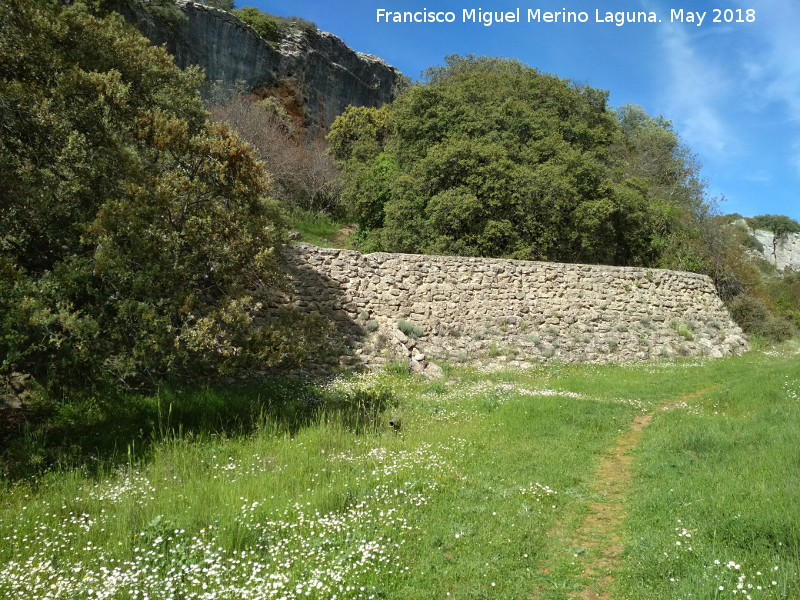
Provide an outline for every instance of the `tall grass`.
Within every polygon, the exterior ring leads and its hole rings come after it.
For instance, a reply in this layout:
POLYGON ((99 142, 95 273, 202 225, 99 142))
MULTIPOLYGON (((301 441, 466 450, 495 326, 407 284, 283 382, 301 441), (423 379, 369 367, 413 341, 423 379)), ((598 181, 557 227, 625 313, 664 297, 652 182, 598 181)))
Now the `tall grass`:
POLYGON ((795 356, 788 358, 765 357, 755 363, 751 358, 730 361, 742 369, 726 378, 722 384, 691 403, 691 410, 664 412, 656 417, 636 457, 636 486, 631 497, 628 526, 628 548, 620 588, 628 598, 657 598, 800 597, 800 448, 797 438, 800 421, 800 367, 795 356))
POLYGON ((352 226, 343 221, 339 220, 325 212, 309 211, 295 208, 290 215, 289 226, 301 234, 301 240, 321 247, 354 249, 355 245, 351 235, 353 230, 343 229, 352 226))
MULTIPOLYGON (((0 598, 530 598, 575 598, 589 582, 561 543, 580 524, 596 494, 592 485, 595 464, 639 413, 656 412, 635 454, 635 473, 624 524, 626 551, 615 573, 618 598, 711 598, 732 596, 731 585, 761 585, 762 597, 787 598, 800 596, 798 553, 798 452, 790 443, 796 439, 800 381, 795 356, 753 355, 708 363, 695 361, 632 366, 552 365, 523 372, 488 372, 445 365, 446 378, 432 383, 397 372, 342 379, 323 385, 286 381, 224 389, 182 390, 174 385, 149 398, 131 397, 113 437, 104 432, 114 421, 114 410, 97 400, 95 410, 71 415, 72 444, 87 445, 117 436, 116 453, 106 440, 30 478, 5 476, 0 504, 0 598), (668 413, 655 409, 683 397, 686 401, 668 413), (401 428, 388 427, 389 416, 400 416, 401 428)), ((69 449, 70 441, 48 435, 41 446, 69 449)))

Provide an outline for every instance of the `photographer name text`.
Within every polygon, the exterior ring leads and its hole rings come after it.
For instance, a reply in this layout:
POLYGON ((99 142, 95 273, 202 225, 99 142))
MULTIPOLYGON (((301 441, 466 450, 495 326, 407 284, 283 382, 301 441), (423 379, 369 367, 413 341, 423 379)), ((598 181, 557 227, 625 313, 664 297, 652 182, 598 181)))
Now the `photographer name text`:
POLYGON ((710 11, 693 11, 685 9, 669 9, 669 13, 660 15, 654 11, 610 11, 595 9, 593 13, 585 11, 569 11, 565 9, 551 11, 538 8, 517 9, 508 11, 486 11, 479 8, 464 8, 460 12, 448 11, 394 11, 378 7, 376 11, 376 22, 385 24, 402 23, 432 24, 469 23, 481 24, 486 27, 524 23, 559 24, 580 24, 595 23, 608 24, 620 27, 631 24, 676 23, 688 24, 700 27, 711 24, 752 23, 756 21, 756 9, 731 8, 727 9, 716 8, 710 11))

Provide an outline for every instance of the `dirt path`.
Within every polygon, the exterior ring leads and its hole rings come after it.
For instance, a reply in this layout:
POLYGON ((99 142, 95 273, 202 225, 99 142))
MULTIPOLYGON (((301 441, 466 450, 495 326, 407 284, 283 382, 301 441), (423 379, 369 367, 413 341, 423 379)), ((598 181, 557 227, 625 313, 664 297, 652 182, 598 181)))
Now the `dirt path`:
MULTIPOLYGON (((590 485, 591 489, 601 499, 589 505, 589 514, 562 547, 566 548, 575 553, 574 562, 583 568, 582 579, 589 580, 590 584, 571 597, 583 600, 612 600, 609 590, 623 550, 622 529, 626 499, 632 487, 632 475, 630 469, 633 458, 631 451, 637 447, 641 439, 643 430, 652 420, 654 412, 636 416, 629 431, 619 436, 613 445, 598 463, 590 485)), ((659 412, 685 407, 689 401, 710 391, 711 387, 682 396, 682 397, 659 406, 659 412)), ((563 533, 556 530, 553 535, 564 538, 563 533)))
POLYGON ((585 589, 577 596, 583 600, 612 600, 606 591, 610 586, 613 572, 623 551, 621 529, 624 511, 624 503, 632 484, 630 468, 633 458, 629 452, 639 445, 643 429, 652 421, 652 414, 644 414, 635 418, 629 431, 618 437, 613 447, 601 460, 596 469, 591 487, 593 491, 601 496, 601 500, 590 504, 589 514, 575 533, 574 538, 568 543, 568 547, 586 550, 578 558, 583 562, 584 576, 592 580, 594 584, 591 589, 585 589))

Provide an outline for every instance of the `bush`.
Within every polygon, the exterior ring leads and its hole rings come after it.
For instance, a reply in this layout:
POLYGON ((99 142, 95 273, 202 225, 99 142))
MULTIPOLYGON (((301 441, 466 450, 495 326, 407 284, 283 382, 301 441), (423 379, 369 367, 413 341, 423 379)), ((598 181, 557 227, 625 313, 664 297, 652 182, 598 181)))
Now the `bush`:
POLYGON ((275 202, 267 198, 270 180, 258 158, 225 125, 209 123, 196 89, 202 78, 199 70, 180 71, 163 48, 153 46, 117 14, 95 15, 84 4, 40 3, 12 0, 1 2, 0 86, 0 170, 4 178, 0 208, 0 355, 4 357, 0 369, 24 371, 62 388, 102 382, 126 385, 155 382, 167 373, 196 377, 231 372, 254 365, 274 365, 305 352, 296 339, 312 339, 312 334, 286 315, 268 314, 264 326, 254 327, 256 305, 245 291, 259 287, 270 289, 280 285, 279 250, 284 240, 283 216, 275 202))
POLYGON ((768 320, 764 325, 760 333, 768 339, 778 342, 787 340, 796 335, 797 331, 793 323, 790 320, 774 317, 768 320))
POLYGON ((769 319, 769 312, 765 304, 759 299, 754 296, 747 294, 740 294, 731 300, 728 305, 728 308, 732 318, 742 329, 746 333, 750 333, 761 334, 764 325, 769 319))
POLYGON ((691 326, 685 323, 676 321, 672 321, 669 326, 676 331, 676 333, 688 341, 692 340, 694 336, 691 326))
POLYGON ((288 33, 294 31, 299 31, 309 34, 314 34, 317 30, 316 24, 296 16, 285 18, 260 11, 258 8, 248 6, 240 9, 236 9, 232 11, 239 19, 253 27, 262 37, 271 42, 277 42, 288 33))
POLYGON ((423 334, 423 329, 404 319, 399 319, 397 325, 398 329, 410 338, 414 338, 415 339, 419 337, 423 334))
POLYGON ((280 40, 278 23, 275 17, 261 11, 254 7, 247 6, 240 9, 233 10, 233 13, 242 21, 250 25, 260 36, 269 41, 276 41, 280 40))
POLYGON ((731 301, 728 306, 732 317, 745 333, 762 336, 773 341, 783 341, 796 335, 797 331, 791 315, 784 316, 771 314, 764 302, 754 296, 747 294, 742 294, 731 301))
POLYGON ((253 147, 271 175, 273 186, 273 196, 283 205, 290 209, 298 208, 305 211, 334 213, 338 212, 341 190, 339 172, 332 158, 325 153, 325 142, 321 140, 305 140, 305 131, 294 123, 283 107, 273 98, 261 99, 249 96, 240 91, 226 94, 223 90, 219 98, 214 100, 210 107, 211 116, 214 121, 225 123, 253 147))

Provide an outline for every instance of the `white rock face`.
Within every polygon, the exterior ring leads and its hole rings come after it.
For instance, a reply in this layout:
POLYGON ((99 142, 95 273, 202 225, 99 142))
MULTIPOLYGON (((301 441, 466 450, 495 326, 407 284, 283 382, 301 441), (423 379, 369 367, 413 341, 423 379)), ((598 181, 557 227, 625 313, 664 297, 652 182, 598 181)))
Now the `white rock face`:
POLYGON ((288 34, 277 48, 261 37, 254 29, 226 11, 185 0, 178 0, 177 5, 185 19, 177 23, 160 22, 134 4, 121 11, 126 20, 134 24, 155 45, 166 44, 167 49, 181 68, 196 64, 205 70, 207 80, 230 88, 243 83, 245 88, 261 95, 276 97, 291 116, 302 120, 312 135, 324 135, 335 119, 348 105, 378 107, 393 100, 402 73, 376 57, 355 52, 334 35, 323 31, 288 34))
POLYGON ((771 232, 762 230, 750 230, 754 236, 764 247, 761 253, 764 259, 770 262, 779 270, 783 270, 787 268, 793 271, 800 271, 800 234, 788 234, 780 238, 776 241, 774 236, 771 232))

